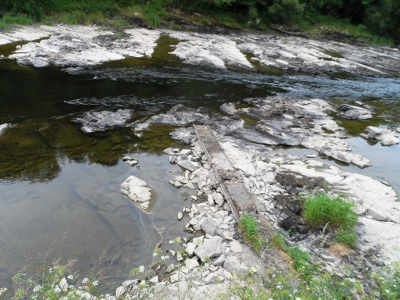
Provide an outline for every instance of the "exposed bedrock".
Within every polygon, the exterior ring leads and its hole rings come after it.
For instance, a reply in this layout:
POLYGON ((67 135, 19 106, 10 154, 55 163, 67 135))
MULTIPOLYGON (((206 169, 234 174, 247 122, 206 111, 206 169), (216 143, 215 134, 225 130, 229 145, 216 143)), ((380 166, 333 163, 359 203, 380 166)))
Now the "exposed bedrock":
POLYGON ((178 41, 169 53, 181 59, 183 63, 221 69, 232 68, 245 70, 271 72, 275 75, 282 71, 325 74, 346 73, 361 75, 390 76, 399 76, 400 64, 400 50, 386 47, 358 46, 332 41, 320 41, 302 38, 277 36, 266 34, 232 33, 224 35, 174 31, 168 30, 150 30, 142 28, 132 28, 117 34, 109 29, 104 29, 94 26, 59 25, 49 26, 43 25, 34 27, 19 27, 11 33, 0 33, 0 45, 15 42, 28 42, 17 49, 10 57, 20 63, 41 67, 52 65, 67 67, 80 67, 97 65, 109 61, 120 60, 131 57, 151 57, 161 35, 168 35, 178 41), (36 41, 41 38, 46 39, 36 41))

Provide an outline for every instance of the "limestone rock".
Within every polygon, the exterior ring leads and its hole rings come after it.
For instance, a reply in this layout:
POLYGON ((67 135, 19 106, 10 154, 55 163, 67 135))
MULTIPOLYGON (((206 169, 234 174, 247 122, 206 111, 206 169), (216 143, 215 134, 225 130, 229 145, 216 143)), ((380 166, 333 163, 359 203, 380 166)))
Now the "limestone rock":
POLYGON ((356 120, 364 120, 371 119, 373 116, 371 112, 367 109, 362 107, 345 104, 341 104, 338 109, 339 113, 339 116, 345 118, 345 119, 356 120))
POLYGON ((213 237, 209 238, 206 238, 202 244, 195 250, 195 254, 200 258, 202 262, 206 262, 208 258, 209 259, 214 258, 219 256, 223 253, 223 249, 222 238, 218 237, 213 237))
POLYGON ((368 138, 376 139, 376 140, 381 142, 381 144, 385 146, 389 146, 400 143, 400 139, 392 130, 385 128, 373 126, 368 126, 366 130, 367 130, 368 138))
POLYGON ((81 130, 86 133, 91 133, 95 132, 104 131, 111 127, 119 126, 123 126, 131 117, 131 111, 126 109, 120 109, 114 112, 110 111, 88 112, 82 115, 82 116, 73 120, 76 122, 82 124, 81 130))
POLYGON ((129 176, 121 185, 121 192, 127 196, 133 201, 142 209, 145 211, 149 209, 150 203, 152 196, 151 188, 147 184, 146 182, 139 178, 134 176, 129 176))

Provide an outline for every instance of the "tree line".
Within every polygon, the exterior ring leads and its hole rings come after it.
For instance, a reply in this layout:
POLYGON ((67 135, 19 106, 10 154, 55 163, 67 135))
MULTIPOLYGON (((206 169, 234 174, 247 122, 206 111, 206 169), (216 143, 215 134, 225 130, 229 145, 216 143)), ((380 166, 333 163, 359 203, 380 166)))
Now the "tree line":
POLYGON ((400 0, 0 0, 0 11, 26 14, 36 19, 40 19, 44 15, 56 11, 79 9, 85 11, 106 11, 111 14, 117 7, 121 8, 135 4, 148 6, 156 9, 175 8, 191 11, 200 10, 204 12, 216 10, 244 14, 250 20, 261 20, 266 23, 283 24, 291 25, 301 21, 306 20, 312 23, 315 16, 324 15, 336 18, 349 20, 352 24, 365 26, 374 33, 389 36, 400 42, 400 0))

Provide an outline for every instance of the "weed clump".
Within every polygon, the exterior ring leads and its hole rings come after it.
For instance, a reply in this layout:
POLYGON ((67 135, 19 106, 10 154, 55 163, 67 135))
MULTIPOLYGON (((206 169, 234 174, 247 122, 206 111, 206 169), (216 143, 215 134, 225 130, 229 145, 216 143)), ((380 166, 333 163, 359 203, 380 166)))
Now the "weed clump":
POLYGON ((240 218, 239 223, 239 228, 245 240, 253 247, 256 252, 259 252, 263 246, 263 242, 260 236, 257 222, 255 218, 247 214, 243 214, 240 218))
POLYGON ((314 196, 310 196, 305 200, 303 214, 305 221, 313 228, 320 228, 324 227, 324 229, 329 228, 337 231, 336 237, 337 241, 341 242, 351 247, 354 247, 356 239, 356 234, 353 227, 357 224, 357 215, 353 209, 353 204, 345 201, 339 197, 331 198, 325 193, 314 196))

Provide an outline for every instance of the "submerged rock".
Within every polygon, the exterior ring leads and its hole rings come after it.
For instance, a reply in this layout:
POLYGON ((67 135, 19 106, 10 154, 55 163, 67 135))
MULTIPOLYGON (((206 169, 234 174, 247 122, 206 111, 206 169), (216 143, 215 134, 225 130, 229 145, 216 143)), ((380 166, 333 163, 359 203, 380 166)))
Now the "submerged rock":
POLYGON ((373 126, 369 126, 366 128, 367 132, 367 137, 379 141, 384 146, 389 146, 400 143, 400 139, 397 134, 395 134, 392 130, 385 128, 373 126))
POLYGON ((339 113, 339 116, 346 119, 355 120, 364 120, 371 119, 373 116, 371 112, 367 109, 362 107, 345 104, 341 104, 338 109, 339 113))
POLYGON ((127 196, 133 201, 142 209, 146 211, 149 209, 152 196, 152 189, 148 186, 146 182, 139 178, 134 176, 129 176, 121 185, 121 192, 127 196))
POLYGON ((124 109, 120 109, 114 112, 109 111, 89 112, 85 113, 82 117, 76 118, 74 121, 82 124, 81 130, 86 133, 91 133, 100 131, 104 131, 110 127, 119 126, 123 126, 132 116, 131 110, 124 109))
POLYGON ((124 162, 130 166, 134 166, 138 164, 139 163, 138 160, 137 160, 130 156, 124 156, 122 159, 124 162))

